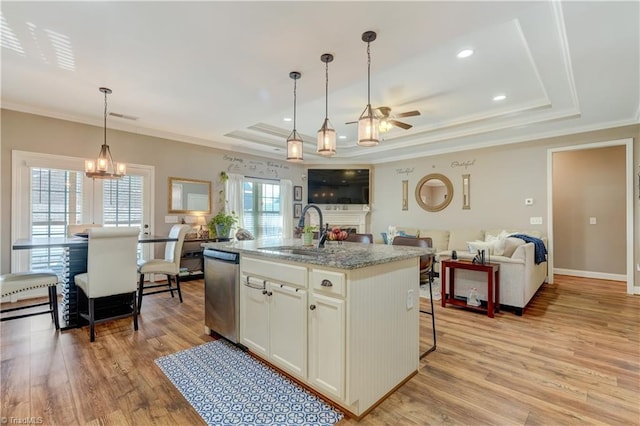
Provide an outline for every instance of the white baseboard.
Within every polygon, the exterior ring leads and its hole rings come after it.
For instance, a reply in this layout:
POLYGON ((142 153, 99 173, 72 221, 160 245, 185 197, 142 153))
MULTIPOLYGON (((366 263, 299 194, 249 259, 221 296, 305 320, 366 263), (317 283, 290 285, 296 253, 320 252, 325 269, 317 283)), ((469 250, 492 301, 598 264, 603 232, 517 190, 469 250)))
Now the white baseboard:
POLYGON ((587 278, 600 279, 618 281, 627 282, 627 277, 623 274, 615 274, 598 272, 588 271, 574 270, 558 268, 554 268, 554 274, 566 275, 587 278))

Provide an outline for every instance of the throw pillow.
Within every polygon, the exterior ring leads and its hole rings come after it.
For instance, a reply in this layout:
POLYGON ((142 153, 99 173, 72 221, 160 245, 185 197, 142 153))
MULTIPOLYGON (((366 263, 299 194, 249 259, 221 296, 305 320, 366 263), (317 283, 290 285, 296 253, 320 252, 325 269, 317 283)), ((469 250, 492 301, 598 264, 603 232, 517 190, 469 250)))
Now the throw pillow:
POLYGON ((518 238, 511 237, 507 237, 505 240, 505 246, 503 254, 503 256, 510 257, 512 257, 513 253, 514 253, 518 246, 525 244, 524 240, 522 240, 518 238))
POLYGON ((493 243, 493 254, 499 256, 503 256, 506 244, 506 239, 509 234, 503 229, 498 235, 494 235, 487 233, 485 238, 485 242, 493 243))
POLYGON ((467 242, 467 245, 470 253, 474 254, 478 251, 485 250, 486 255, 487 254, 494 254, 494 243, 492 242, 478 241, 475 241, 471 242, 467 242))

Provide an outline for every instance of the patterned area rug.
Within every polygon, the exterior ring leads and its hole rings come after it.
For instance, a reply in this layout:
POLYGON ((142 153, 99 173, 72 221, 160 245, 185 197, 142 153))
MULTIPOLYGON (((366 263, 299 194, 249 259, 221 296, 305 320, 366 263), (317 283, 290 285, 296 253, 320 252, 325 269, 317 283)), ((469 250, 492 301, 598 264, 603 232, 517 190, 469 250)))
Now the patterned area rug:
POLYGON ((154 361, 200 415, 208 425, 332 425, 342 419, 343 414, 279 373, 228 342, 221 339, 160 358, 154 361))

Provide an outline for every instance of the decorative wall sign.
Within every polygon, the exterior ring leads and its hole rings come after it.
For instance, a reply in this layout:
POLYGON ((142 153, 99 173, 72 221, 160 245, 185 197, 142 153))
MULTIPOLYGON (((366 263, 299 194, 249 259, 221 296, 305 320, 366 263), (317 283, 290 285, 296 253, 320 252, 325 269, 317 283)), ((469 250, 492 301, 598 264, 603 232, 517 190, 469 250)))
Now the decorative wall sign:
POLYGON ((414 168, 398 168, 396 169, 395 170, 396 174, 401 175, 408 175, 414 172, 414 168))
POLYGON ((279 170, 289 170, 288 164, 271 161, 247 160, 243 158, 230 155, 224 155, 222 159, 229 163, 227 167, 227 172, 238 173, 246 176, 259 177, 268 177, 279 178, 279 170))
POLYGON ((294 190, 293 197, 294 201, 302 201, 302 186, 294 186, 294 190))
POLYGON ((476 160, 474 158, 473 160, 457 161, 455 161, 451 162, 451 168, 463 167, 466 169, 469 167, 474 165, 476 160))

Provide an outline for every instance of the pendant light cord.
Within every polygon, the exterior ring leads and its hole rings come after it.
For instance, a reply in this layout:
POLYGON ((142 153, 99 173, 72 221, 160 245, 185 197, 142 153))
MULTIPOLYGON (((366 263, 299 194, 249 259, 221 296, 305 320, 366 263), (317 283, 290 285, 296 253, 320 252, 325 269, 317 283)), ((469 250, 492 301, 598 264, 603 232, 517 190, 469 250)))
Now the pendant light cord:
POLYGON ((107 128, 107 103, 107 91, 105 91, 104 94, 105 98, 104 103, 104 144, 106 145, 107 140, 106 136, 107 128))
POLYGON ((368 104, 370 107, 370 70, 371 66, 370 47, 370 43, 368 40, 367 45, 368 67, 368 104))
POLYGON ((325 120, 329 119, 328 118, 328 69, 328 62, 329 61, 325 62, 325 78, 326 76, 325 85, 325 120))
POLYGON ((295 138, 296 128, 296 110, 297 90, 297 78, 294 78, 294 108, 293 127, 293 132, 295 138))

